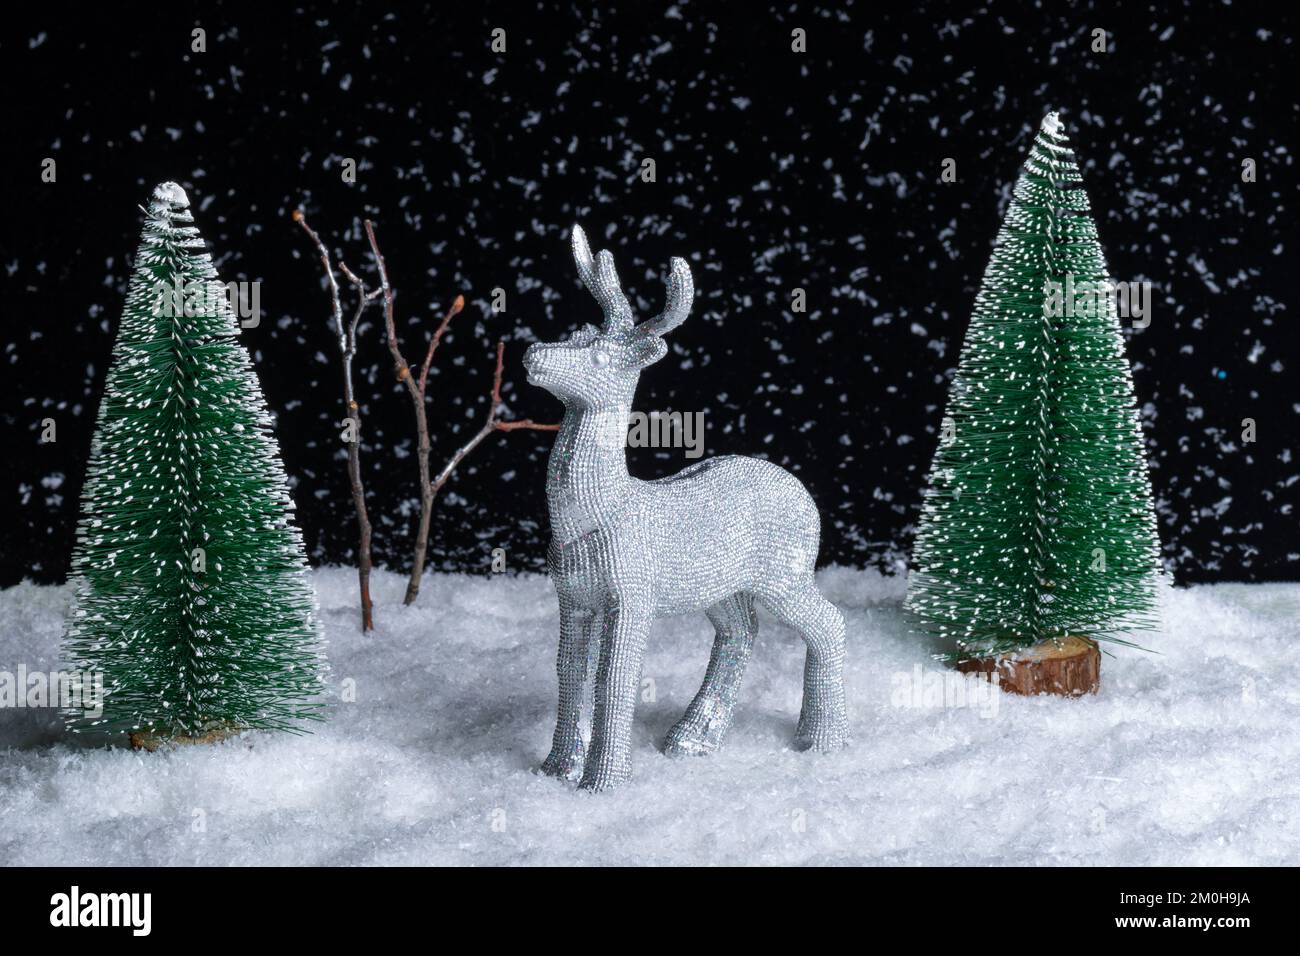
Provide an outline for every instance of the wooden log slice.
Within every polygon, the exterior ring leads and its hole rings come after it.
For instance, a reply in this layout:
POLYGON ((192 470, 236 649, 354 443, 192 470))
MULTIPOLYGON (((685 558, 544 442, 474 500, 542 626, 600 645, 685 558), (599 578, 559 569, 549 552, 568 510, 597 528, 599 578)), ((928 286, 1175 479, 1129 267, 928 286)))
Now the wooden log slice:
POLYGON ((164 735, 144 730, 130 732, 129 736, 131 749, 144 750, 150 752, 184 746, 215 743, 236 736, 242 732, 243 728, 226 725, 211 728, 197 735, 164 735))
POLYGON ((1006 692, 1027 695, 1046 693, 1072 697, 1099 692, 1101 654, 1096 643, 1088 638, 1072 635, 1065 638, 1045 641, 1023 650, 997 658, 982 658, 960 661, 955 668, 963 673, 978 673, 990 680, 996 672, 998 685, 1006 692))

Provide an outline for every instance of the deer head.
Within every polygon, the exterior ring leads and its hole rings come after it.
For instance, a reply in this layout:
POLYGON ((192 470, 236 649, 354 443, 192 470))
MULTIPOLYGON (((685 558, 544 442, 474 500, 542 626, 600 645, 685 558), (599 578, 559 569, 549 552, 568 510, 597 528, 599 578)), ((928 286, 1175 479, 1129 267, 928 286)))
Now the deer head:
POLYGON ((580 278, 602 308, 604 320, 600 328, 587 323, 562 342, 532 344, 523 358, 529 382, 547 389, 565 404, 596 408, 630 403, 641 370, 666 355, 667 347, 662 336, 685 321, 693 301, 693 284, 689 267, 683 259, 674 257, 670 262, 665 310, 657 316, 636 325, 630 305, 621 288, 611 252, 603 250, 593 259, 584 231, 576 224, 572 231, 572 249, 580 278))

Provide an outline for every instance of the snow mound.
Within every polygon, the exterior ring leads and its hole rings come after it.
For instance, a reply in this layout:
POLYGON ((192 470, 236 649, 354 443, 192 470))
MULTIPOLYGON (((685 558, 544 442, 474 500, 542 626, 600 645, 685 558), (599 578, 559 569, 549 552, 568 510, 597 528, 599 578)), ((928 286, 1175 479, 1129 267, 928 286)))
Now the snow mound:
MULTIPOLYGON (((151 755, 69 739, 52 710, 0 709, 0 861, 20 865, 481 864, 914 864, 1227 865, 1300 863, 1300 734, 1300 584, 1203 586, 1164 594, 1165 632, 1142 638, 1157 654, 1120 649, 1103 660, 1101 694, 1078 701, 979 693, 986 686, 934 666, 926 642, 909 634, 900 609, 904 581, 867 572, 832 567, 819 580, 849 621, 849 687, 855 743, 835 756, 797 753, 789 748, 799 707, 803 650, 794 634, 765 615, 734 727, 720 754, 670 761, 657 748, 702 679, 712 633, 702 615, 659 621, 651 635, 635 729, 633 781, 618 791, 592 795, 534 772, 548 750, 555 704, 556 604, 546 577, 429 575, 417 606, 402 607, 403 578, 380 572, 374 582, 378 631, 359 634, 354 569, 315 571, 333 671, 329 719, 308 736, 253 734, 219 745, 151 755)), ((0 671, 54 669, 69 589, 24 584, 0 593, 0 671)))

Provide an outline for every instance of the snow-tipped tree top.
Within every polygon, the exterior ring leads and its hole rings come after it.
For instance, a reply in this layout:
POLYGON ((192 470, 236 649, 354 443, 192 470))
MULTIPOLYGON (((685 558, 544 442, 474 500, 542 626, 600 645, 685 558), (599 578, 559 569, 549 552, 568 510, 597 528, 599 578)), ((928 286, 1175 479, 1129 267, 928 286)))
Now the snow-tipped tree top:
POLYGON ((1058 111, 1051 111, 1046 114, 1042 121, 1041 127, 1043 131, 1051 135, 1057 136, 1062 135, 1062 125, 1058 111))
POLYGON ((188 207, 189 203, 188 197, 183 188, 177 183, 169 181, 157 185, 153 192, 153 198, 157 200, 166 201, 178 206, 188 207))
POLYGON ((181 241, 190 248, 203 249, 203 243, 196 228, 187 224, 194 222, 186 192, 178 183, 167 181, 156 186, 151 195, 147 209, 141 208, 149 217, 151 225, 145 236, 145 244, 156 245, 166 236, 170 236, 172 241, 181 241))

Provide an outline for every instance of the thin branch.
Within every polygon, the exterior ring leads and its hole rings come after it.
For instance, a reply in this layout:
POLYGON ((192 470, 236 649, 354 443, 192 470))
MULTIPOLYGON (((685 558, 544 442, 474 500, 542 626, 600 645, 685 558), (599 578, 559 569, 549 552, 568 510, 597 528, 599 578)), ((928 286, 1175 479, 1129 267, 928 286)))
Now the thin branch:
POLYGON ((292 215, 293 220, 298 223, 316 247, 325 273, 331 298, 332 314, 332 319, 338 335, 343 337, 342 317, 338 285, 335 279, 328 252, 319 236, 308 224, 301 210, 295 210, 292 215))
POLYGON ((358 303, 348 331, 350 349, 355 353, 355 340, 358 324, 365 307, 383 292, 379 289, 368 292, 364 281, 358 277, 347 267, 346 263, 340 260, 339 265, 340 270, 358 290, 358 303))
POLYGON ((497 344, 495 369, 487 419, 484 424, 467 443, 458 449, 444 466, 433 483, 434 494, 440 491, 456 468, 479 444, 495 431, 533 430, 542 431, 558 431, 559 424, 538 424, 529 419, 501 421, 498 416, 502 404, 501 391, 503 375, 504 339, 499 339, 497 344))
POLYGON ((409 365, 401 353, 397 340, 394 316, 394 294, 389 280, 383 255, 378 244, 373 225, 370 220, 364 220, 364 226, 380 279, 380 289, 382 296, 388 347, 394 362, 394 369, 397 380, 405 383, 413 399, 418 399, 420 394, 410 374, 409 365))
POLYGON ((364 226, 380 278, 387 340, 397 379, 405 385, 413 406, 418 441, 417 460, 421 498, 421 510, 414 549, 412 570, 404 600, 407 605, 413 604, 418 594, 427 552, 428 533, 435 493, 431 481, 429 469, 429 457, 431 449, 423 387, 412 378, 409 365, 402 354, 397 339, 394 314, 394 294, 389 280, 384 258, 380 249, 372 222, 366 219, 364 226))
POLYGON ((434 354, 453 317, 463 309, 464 305, 463 295, 458 295, 431 338, 425 358, 420 370, 418 383, 421 394, 425 392, 428 374, 434 354))
MULTIPOLYGON (((530 420, 504 421, 499 419, 503 370, 504 341, 498 341, 494 378, 487 419, 482 428, 464 445, 457 449, 435 477, 430 476, 430 445, 426 402, 427 380, 434 356, 453 319, 464 307, 464 297, 458 295, 430 339, 423 362, 415 376, 402 353, 397 338, 394 310, 394 294, 372 221, 365 219, 364 226, 380 280, 378 294, 382 295, 388 348, 392 357, 397 380, 404 383, 413 405, 418 441, 417 455, 420 479, 421 510, 414 549, 413 564, 404 601, 408 605, 414 603, 418 595, 426 559, 432 510, 436 497, 461 462, 494 431, 506 432, 523 429, 554 432, 560 426, 536 424, 530 420)), ((363 298, 368 300, 363 283, 345 269, 345 274, 357 285, 363 298)))
POLYGON ((491 404, 489 415, 489 422, 494 429, 501 431, 510 431, 524 429, 542 431, 559 431, 559 424, 545 424, 537 423, 530 419, 501 421, 497 417, 502 404, 501 391, 503 373, 504 339, 499 339, 497 345, 497 353, 491 404))
POLYGON ((350 324, 345 332, 338 286, 328 251, 318 235, 307 222, 301 210, 295 210, 292 215, 316 247, 326 276, 331 298, 331 316, 337 336, 342 365, 346 415, 354 424, 353 440, 347 442, 348 475, 358 522, 359 536, 358 573, 363 632, 373 630, 373 606, 369 589, 372 527, 368 515, 360 464, 361 416, 359 405, 355 398, 352 374, 352 362, 355 354, 356 332, 361 314, 369 301, 364 284, 340 261, 340 269, 359 290, 358 304, 350 324))
POLYGON ((499 421, 494 423, 494 428, 499 431, 531 430, 544 431, 558 431, 560 427, 559 423, 551 424, 538 423, 530 419, 499 421))

